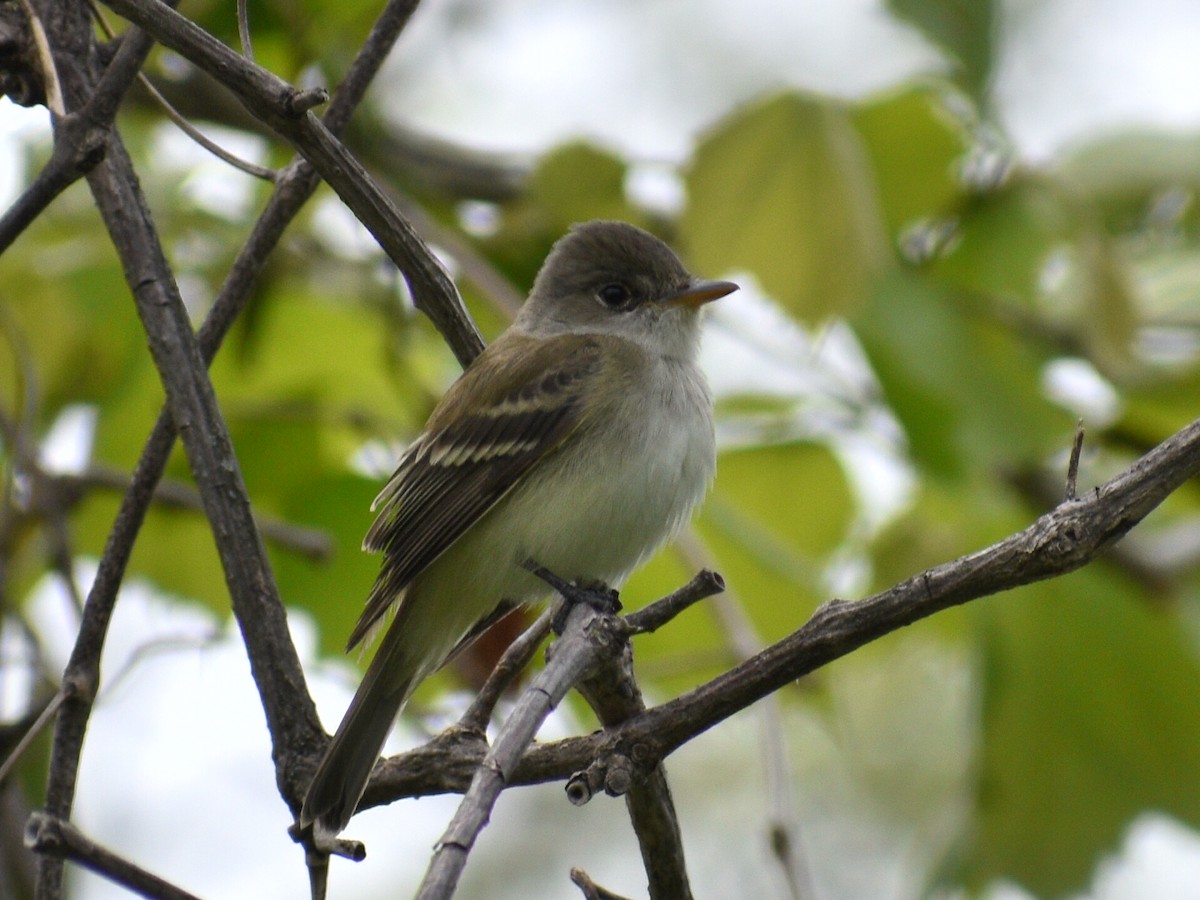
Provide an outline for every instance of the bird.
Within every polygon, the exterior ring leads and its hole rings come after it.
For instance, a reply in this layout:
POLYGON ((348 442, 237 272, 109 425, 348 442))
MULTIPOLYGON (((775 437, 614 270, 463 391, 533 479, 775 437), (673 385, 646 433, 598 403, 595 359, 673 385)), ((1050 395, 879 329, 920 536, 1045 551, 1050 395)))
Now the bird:
POLYGON ((311 829, 316 847, 332 847, 354 813, 395 719, 417 686, 504 611, 546 597, 550 589, 523 565, 529 560, 565 579, 618 588, 632 571, 686 523, 715 476, 716 454, 711 391, 697 362, 702 308, 738 289, 735 283, 694 277, 664 241, 626 222, 596 220, 574 226, 552 246, 514 322, 471 363, 440 400, 371 507, 378 514, 363 540, 363 550, 382 553, 381 568, 347 644, 348 651, 383 631, 377 650, 309 785, 299 816, 300 829, 311 829))

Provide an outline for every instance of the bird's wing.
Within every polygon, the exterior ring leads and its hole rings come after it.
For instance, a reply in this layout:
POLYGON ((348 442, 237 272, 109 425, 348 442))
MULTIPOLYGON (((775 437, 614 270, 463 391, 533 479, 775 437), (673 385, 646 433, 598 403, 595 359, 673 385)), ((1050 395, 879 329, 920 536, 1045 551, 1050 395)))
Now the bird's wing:
POLYGON ((507 335, 486 351, 504 360, 492 365, 473 365, 443 398, 419 439, 408 450, 372 507, 380 512, 362 543, 365 550, 384 552, 382 567, 364 610, 349 639, 348 650, 361 641, 410 582, 448 548, 582 423, 585 397, 601 365, 600 344, 596 339, 572 335, 537 340, 519 335, 507 335), (461 405, 463 396, 472 398, 464 410, 461 405))

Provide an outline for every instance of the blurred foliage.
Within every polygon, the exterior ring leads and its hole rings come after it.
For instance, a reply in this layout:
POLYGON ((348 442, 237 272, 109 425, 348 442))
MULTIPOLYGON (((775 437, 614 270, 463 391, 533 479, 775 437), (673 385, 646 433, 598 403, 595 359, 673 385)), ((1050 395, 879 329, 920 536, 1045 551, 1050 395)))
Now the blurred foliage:
POLYGON ((943 49, 956 65, 956 74, 961 84, 976 100, 984 101, 994 55, 994 34, 999 5, 991 0, 888 0, 887 6, 899 19, 907 21, 925 33, 931 42, 943 49))
MULTIPOLYGON (((862 596, 1015 531, 1056 502, 1077 417, 1090 426, 1080 486, 1089 488, 1198 415, 1200 392, 1200 138, 1131 133, 1103 138, 1036 172, 998 151, 986 116, 995 4, 896 0, 888 5, 958 61, 950 82, 925 82, 854 102, 789 91, 762 98, 710 126, 681 175, 688 202, 676 221, 638 207, 627 197, 628 162, 585 143, 549 150, 512 199, 496 205, 426 189, 419 198, 429 215, 524 293, 551 242, 577 219, 617 216, 660 231, 706 276, 742 272, 819 344, 831 321, 847 324, 861 353, 860 383, 826 402, 803 393, 722 397, 723 426, 738 426, 696 530, 763 641, 792 632, 831 594, 862 596), (846 445, 865 436, 915 478, 911 498, 886 516, 868 515, 877 500, 846 445), (1082 387, 1051 391, 1050 372, 1062 360, 1078 361, 1115 399, 1099 407, 1082 387), (893 448, 874 431, 888 420, 902 437, 893 448), (482 206, 489 225, 467 227, 482 206)), ((931 868, 940 884, 977 886, 1005 877, 1045 895, 1078 888, 1139 810, 1160 809, 1200 828, 1200 661, 1198 552, 1151 553, 1200 528, 1200 490, 1183 491, 1108 558, 1073 576, 981 602, 916 626, 971 667, 974 758, 962 764, 965 820, 931 868)), ((270 549, 284 599, 316 617, 324 649, 337 653, 375 574, 376 560, 358 552, 372 497, 399 447, 413 436, 456 369, 436 333, 409 309, 398 276, 376 252, 346 250, 312 206, 290 231, 212 373, 259 514, 326 532, 336 551, 318 563, 276 543, 270 549)), ((129 472, 163 400, 120 269, 81 184, 61 198, 0 261, 0 409, 10 430, 0 448, 10 481, 2 549, 4 614, 16 617, 31 586, 52 565, 45 528, 23 513, 15 433, 36 449, 67 407, 89 403, 99 412, 92 459, 129 472)), ((155 154, 158 119, 139 111, 121 120, 196 318, 215 293, 266 190, 253 185, 245 211, 206 207, 155 154)), ((336 77, 356 47, 377 5, 250 3, 258 59, 289 79, 315 63, 336 77)), ((225 611, 225 584, 199 511, 156 508, 143 529, 131 571, 225 611)), ((695 685, 731 662, 725 626, 696 610, 637 647, 649 691, 661 696, 695 685)), ((902 658, 897 635, 818 676, 805 696, 788 696, 837 722, 848 706, 838 687, 902 658)), ((119 495, 95 487, 69 513, 69 535, 76 553, 100 554, 119 495)), ((902 754, 871 761, 847 745, 846 760, 875 791, 895 784, 898 810, 921 758, 902 754)), ((625 596, 637 604, 677 587, 694 566, 667 550, 632 579, 625 596)), ((234 45, 233 4, 202 3, 188 12, 234 45)), ((466 294, 492 334, 504 318, 463 264, 466 294)), ((908 710, 904 679, 878 678, 873 710, 908 710)), ((860 717, 839 739, 856 746, 873 719, 860 717)), ((784 365, 810 365, 813 347, 798 347, 784 365)), ((187 464, 177 452, 169 477, 187 484, 187 464)), ((755 353, 763 335, 734 334, 755 353)), ((367 110, 362 129, 385 129, 367 110)), ((32 172, 47 149, 30 148, 32 172)))

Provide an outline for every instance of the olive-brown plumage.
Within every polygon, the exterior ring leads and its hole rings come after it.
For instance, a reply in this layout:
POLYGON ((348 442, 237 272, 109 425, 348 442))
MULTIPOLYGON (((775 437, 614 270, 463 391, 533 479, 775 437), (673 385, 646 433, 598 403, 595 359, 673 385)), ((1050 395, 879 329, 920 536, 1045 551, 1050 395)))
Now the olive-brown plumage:
POLYGON ((710 482, 715 463, 711 397, 696 363, 700 306, 737 288, 729 282, 703 282, 689 275, 673 252, 655 237, 624 223, 594 222, 576 227, 553 247, 516 322, 477 358, 445 395, 373 504, 379 515, 364 539, 364 549, 383 553, 382 568, 348 644, 357 645, 395 614, 312 782, 299 819, 324 846, 343 829, 353 813, 394 718, 417 685, 500 607, 543 598, 548 589, 519 565, 530 557, 561 576, 617 584, 684 522, 710 482))

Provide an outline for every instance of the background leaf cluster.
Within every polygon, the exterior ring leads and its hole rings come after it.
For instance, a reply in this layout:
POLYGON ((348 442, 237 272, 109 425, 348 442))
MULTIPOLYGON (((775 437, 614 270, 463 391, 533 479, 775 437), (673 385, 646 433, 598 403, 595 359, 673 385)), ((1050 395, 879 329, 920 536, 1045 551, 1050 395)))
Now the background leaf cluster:
MULTIPOLYGON (((578 219, 620 217, 657 231, 680 248, 695 272, 746 275, 817 346, 832 327, 845 327, 861 352, 869 387, 840 396, 836 416, 810 397, 722 396, 722 424, 776 422, 727 445, 697 533, 764 641, 796 629, 819 601, 845 589, 860 595, 999 538, 1057 502, 1076 417, 1092 413, 1081 483, 1085 489, 1197 415, 1200 254, 1195 206, 1200 139, 1129 133, 1098 140, 1050 167, 1032 170, 1010 154, 988 111, 993 4, 893 2, 892 7, 960 62, 956 77, 913 84, 855 102, 792 90, 757 99, 710 125, 680 174, 687 202, 678 215, 638 207, 626 190, 630 164, 606 149, 575 142, 517 171, 517 186, 483 198, 384 159, 389 125, 368 114, 358 125, 358 151, 420 210, 430 228, 452 234, 523 294, 551 242, 578 219), (914 480, 910 499, 881 525, 869 514, 875 498, 845 448, 849 438, 869 433, 881 409, 902 435, 893 452, 914 480), (1115 398, 1107 414, 1049 391, 1050 375, 1063 360, 1084 366, 1115 398), (468 227, 484 208, 489 227, 468 227)), ((921 624, 921 638, 960 661, 972 687, 964 706, 973 733, 950 753, 963 768, 955 800, 966 810, 931 868, 928 881, 977 886, 1002 876, 1045 894, 1078 887, 1136 814, 1158 809, 1200 828, 1200 671, 1196 628, 1200 492, 1192 485, 1098 566, 921 624)), ((213 367, 213 378, 259 515, 324 531, 335 552, 318 562, 275 544, 271 551, 284 598, 315 616, 324 648, 336 652, 359 610, 377 563, 357 550, 381 476, 457 371, 436 333, 407 307, 401 280, 377 252, 336 246, 311 209, 283 246, 248 313, 213 367)), ((0 262, 0 405, 41 441, 66 409, 84 403, 97 410, 93 462, 129 472, 163 399, 117 264, 81 186, 74 188, 0 262)), ((207 209, 153 159, 159 117, 139 106, 123 119, 193 311, 201 317, 253 214, 207 209)), ((785 701, 822 717, 861 783, 872 785, 894 812, 915 801, 896 783, 927 776, 946 759, 873 758, 862 750, 881 736, 863 735, 844 687, 896 663, 909 636, 896 635, 831 669, 785 701)), ((289 79, 315 64, 335 73, 352 51, 375 7, 358 3, 313 8, 252 2, 259 59, 289 79)), ((168 590, 227 610, 224 583, 204 520, 196 510, 159 508, 145 527, 131 569, 168 590)), ((698 613, 637 648, 649 691, 667 694, 712 675, 731 660, 720 624, 698 613)), ((4 550, 4 612, 12 616, 52 561, 39 523, 10 514, 4 550)), ((99 556, 120 495, 99 487, 82 494, 69 519, 74 551, 99 556)), ((676 586, 695 562, 667 551, 636 576, 626 595, 636 603, 676 586)), ((490 338, 508 316, 478 279, 464 278, 463 293, 490 338)), ((204 26, 235 43, 229 3, 192 11, 204 26)), ((903 710, 914 701, 881 680, 871 689, 903 710)), ((206 114, 231 127, 245 127, 213 102, 206 114)), ((197 105, 212 90, 188 87, 197 105)), ((170 475, 187 483, 182 457, 170 475)))

